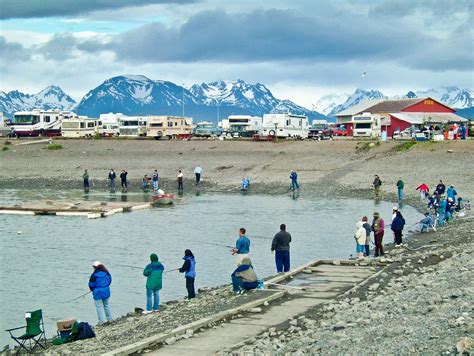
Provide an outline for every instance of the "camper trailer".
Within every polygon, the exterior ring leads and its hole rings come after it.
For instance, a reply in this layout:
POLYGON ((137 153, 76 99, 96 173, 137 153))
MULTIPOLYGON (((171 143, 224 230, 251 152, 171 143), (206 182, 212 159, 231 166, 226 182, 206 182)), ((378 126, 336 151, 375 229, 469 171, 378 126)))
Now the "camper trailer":
POLYGON ((45 111, 37 109, 30 111, 22 111, 14 113, 13 119, 9 124, 16 136, 28 136, 32 137, 43 136, 59 136, 61 133, 61 122, 63 117, 72 117, 74 114, 70 112, 62 112, 59 110, 53 110, 45 111))
POLYGON ((227 134, 233 135, 237 135, 241 137, 251 137, 255 134, 259 133, 262 128, 262 119, 261 117, 245 115, 231 115, 226 119, 222 120, 221 125, 223 131, 227 134))
POLYGON ((191 137, 193 132, 192 118, 172 116, 147 116, 146 133, 146 137, 153 137, 156 139, 166 138, 169 139, 187 139, 191 137))
POLYGON ((63 137, 70 138, 87 138, 95 136, 95 134, 99 132, 99 129, 102 125, 101 121, 97 120, 91 119, 85 116, 77 116, 72 118, 67 119, 63 119, 61 125, 61 133, 63 137))
POLYGON ((120 137, 141 137, 146 135, 146 127, 147 117, 141 116, 122 116, 118 118, 119 132, 120 137))
POLYGON ((289 113, 283 114, 265 114, 263 118, 263 125, 262 132, 264 136, 274 136, 284 138, 307 138, 309 133, 309 129, 308 120, 306 116, 302 115, 297 115, 289 113))
POLYGON ((352 117, 353 129, 353 137, 379 137, 381 134, 381 119, 375 116, 370 113, 363 113, 352 117))

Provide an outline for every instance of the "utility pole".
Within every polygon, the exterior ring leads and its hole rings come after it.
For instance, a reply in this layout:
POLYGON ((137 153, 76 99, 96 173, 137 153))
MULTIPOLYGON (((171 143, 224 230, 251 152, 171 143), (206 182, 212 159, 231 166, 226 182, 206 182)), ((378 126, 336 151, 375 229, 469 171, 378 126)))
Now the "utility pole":
POLYGON ((183 118, 185 113, 184 112, 184 89, 185 91, 184 86, 184 82, 182 85, 182 116, 183 118))

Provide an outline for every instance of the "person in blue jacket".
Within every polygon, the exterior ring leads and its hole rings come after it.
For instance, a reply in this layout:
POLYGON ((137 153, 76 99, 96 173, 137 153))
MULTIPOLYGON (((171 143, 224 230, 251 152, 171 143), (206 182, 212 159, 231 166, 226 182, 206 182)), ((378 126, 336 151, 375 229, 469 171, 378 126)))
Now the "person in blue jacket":
POLYGON ((293 169, 290 173, 291 184, 291 188, 292 190, 299 189, 299 186, 297 180, 298 175, 297 174, 293 169))
POLYGON ((394 233, 394 242, 397 246, 402 244, 402 232, 405 224, 405 220, 399 210, 398 211, 397 209, 395 218, 393 219, 391 224, 391 228, 394 233))
POLYGON ((241 187, 241 191, 246 191, 250 188, 249 187, 250 182, 248 178, 244 177, 242 180, 241 187))
POLYGON ((447 195, 447 199, 452 199, 452 201, 456 201, 456 198, 457 192, 454 187, 453 185, 450 185, 447 190, 446 195, 447 195))
POLYGON ((100 261, 95 261, 93 264, 94 272, 91 274, 89 282, 89 288, 92 292, 95 304, 99 322, 100 325, 105 322, 104 318, 103 311, 105 311, 105 317, 107 321, 111 321, 112 319, 109 302, 110 292, 110 285, 112 281, 111 275, 104 265, 100 261))
POLYGON ((439 199, 439 201, 437 205, 438 219, 438 225, 440 226, 444 226, 446 217, 446 214, 447 202, 444 195, 441 195, 439 199))
POLYGON ((194 285, 196 274, 196 264, 194 256, 191 250, 187 249, 185 251, 185 255, 183 258, 184 262, 182 267, 179 270, 180 273, 185 273, 186 284, 186 288, 188 293, 188 299, 195 298, 195 290, 194 285))
POLYGON ((254 289, 258 287, 258 280, 253 268, 250 258, 247 257, 242 260, 242 262, 232 274, 231 276, 234 294, 240 294, 244 291, 254 289))
POLYGON ((249 257, 250 247, 250 242, 249 238, 245 236, 246 232, 246 228, 240 228, 239 231, 239 237, 236 242, 236 247, 231 249, 231 254, 237 256, 236 261, 237 265, 241 264, 243 259, 247 257, 249 257))
POLYGON ((420 232, 427 232, 429 228, 434 229, 432 230, 436 231, 436 229, 434 221, 429 212, 426 212, 424 217, 419 223, 421 228, 420 232))

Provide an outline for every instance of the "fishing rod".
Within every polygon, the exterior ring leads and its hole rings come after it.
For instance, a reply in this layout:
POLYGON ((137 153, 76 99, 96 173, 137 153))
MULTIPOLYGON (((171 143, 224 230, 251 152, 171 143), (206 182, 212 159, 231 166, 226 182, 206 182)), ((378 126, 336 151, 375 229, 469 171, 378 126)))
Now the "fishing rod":
POLYGON ((269 237, 262 236, 258 235, 252 235, 248 237, 253 238, 257 238, 269 240, 273 240, 273 238, 269 237))
POLYGON ((139 267, 131 265, 128 265, 116 264, 116 266, 130 268, 134 269, 138 269, 142 270, 144 269, 143 267, 139 267))
POLYGON ((176 269, 167 270, 163 273, 166 273, 179 270, 181 268, 174 268, 176 269))
POLYGON ((87 295, 93 292, 91 291, 88 292, 83 294, 77 297, 67 301, 63 301, 62 303, 67 303, 77 300, 81 298, 83 298, 87 295))
POLYGON ((216 243, 209 242, 197 241, 193 241, 198 243, 210 245, 223 247, 230 248, 236 248, 233 246, 220 244, 216 243))

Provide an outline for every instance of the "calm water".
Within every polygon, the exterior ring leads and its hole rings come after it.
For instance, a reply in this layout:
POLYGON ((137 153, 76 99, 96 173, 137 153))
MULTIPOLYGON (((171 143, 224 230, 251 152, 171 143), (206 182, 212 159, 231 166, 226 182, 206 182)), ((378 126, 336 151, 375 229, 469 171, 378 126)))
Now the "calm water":
MULTIPOLYGON (((392 204, 382 202, 374 206, 374 201, 349 199, 327 201, 301 195, 296 201, 290 196, 276 196, 203 194, 199 196, 188 195, 182 198, 172 207, 116 215, 102 219, 87 219, 80 217, 31 216, 0 215, 0 255, 1 261, 0 282, 0 330, 23 325, 24 311, 42 308, 47 326, 47 335, 51 336, 55 331, 55 321, 67 317, 74 317, 95 324, 97 319, 91 295, 69 303, 63 303, 88 291, 87 284, 93 260, 100 260, 107 266, 113 277, 111 303, 112 315, 117 317, 145 304, 145 278, 140 270, 116 266, 122 264, 143 267, 148 263, 150 253, 157 253, 166 270, 181 267, 184 249, 190 248, 196 256, 197 270, 196 288, 230 283, 230 275, 235 267, 235 263, 227 248, 209 245, 203 242, 234 245, 239 227, 245 227, 251 240, 251 257, 257 274, 262 277, 275 273, 273 256, 270 251, 270 238, 278 231, 279 223, 285 223, 293 238, 291 249, 292 266, 295 267, 317 258, 346 258, 355 252, 353 235, 355 228, 354 216, 370 216, 374 209, 380 212, 384 219, 390 221, 392 204)), ((186 294, 184 276, 176 272, 169 272, 164 277, 164 287, 160 294, 162 301, 183 298, 186 294)), ((410 207, 403 207, 408 227, 420 218, 420 214, 410 207)), ((27 193, 6 194, 4 190, 0 195, 0 200, 22 201, 27 193)), ((2 332, 0 336, 1 346, 9 342, 8 333, 2 332)), ((386 241, 392 241, 391 232, 386 231, 386 241)), ((61 197, 68 197, 73 193, 64 193, 61 197)), ((138 200, 148 198, 138 194, 138 200)))

